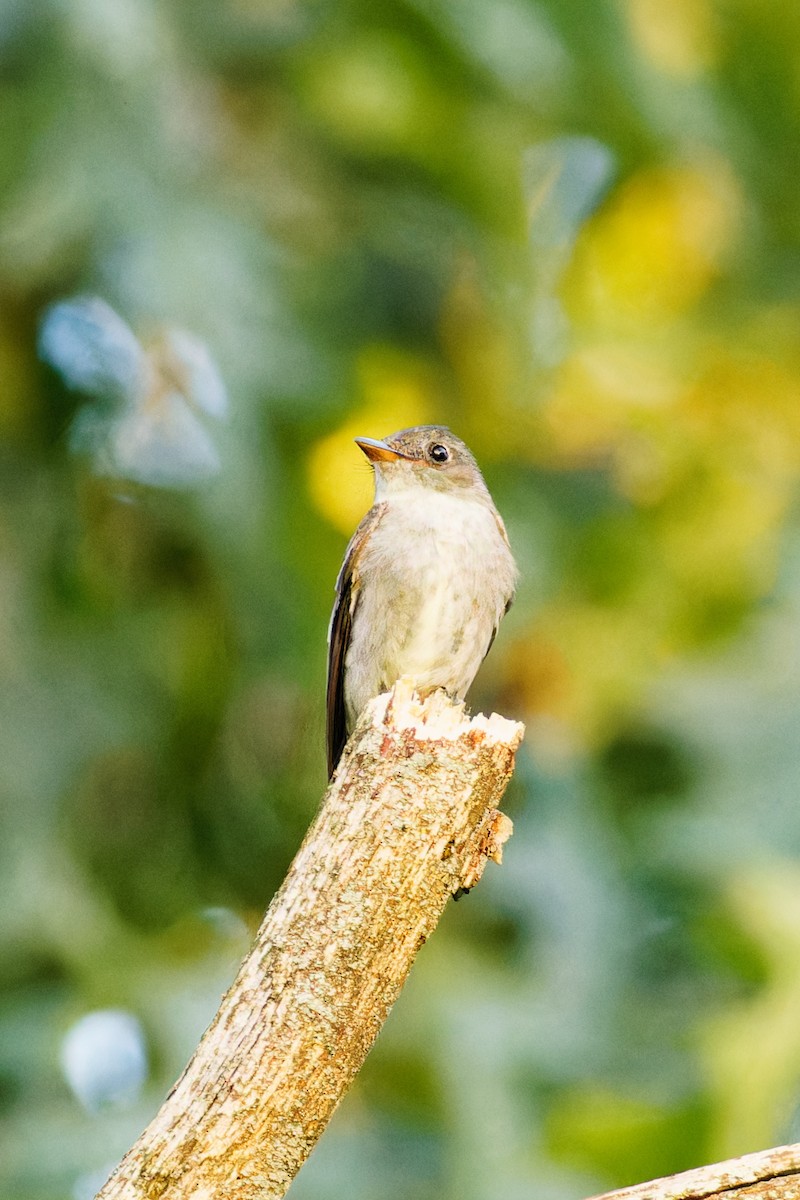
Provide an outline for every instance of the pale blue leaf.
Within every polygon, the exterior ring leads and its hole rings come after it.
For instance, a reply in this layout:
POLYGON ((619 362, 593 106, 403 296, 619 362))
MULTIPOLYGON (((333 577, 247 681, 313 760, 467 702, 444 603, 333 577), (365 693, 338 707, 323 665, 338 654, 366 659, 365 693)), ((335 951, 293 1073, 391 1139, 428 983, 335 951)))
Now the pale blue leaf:
POLYGON ((182 384, 185 380, 185 396, 190 402, 203 411, 219 419, 226 415, 228 406, 227 393, 222 377, 206 345, 199 337, 182 330, 172 329, 165 335, 165 344, 168 352, 181 369, 182 384))
POLYGON ((76 1022, 67 1033, 61 1046, 61 1065, 68 1084, 78 1100, 88 1111, 96 1111, 107 1106, 127 1106, 136 1100, 147 1077, 148 1065, 144 1036, 140 1023, 131 1013, 107 1008, 89 1013, 76 1022))
POLYGON ((158 487, 187 488, 204 482, 219 471, 220 459, 214 441, 183 397, 176 391, 147 402, 129 407, 123 414, 109 422, 106 433, 99 443, 96 465, 99 472, 158 487))
POLYGON ((41 357, 59 372, 68 387, 102 398, 119 399, 134 393, 142 377, 144 356, 142 349, 132 330, 109 305, 99 298, 88 296, 58 302, 47 310, 39 333, 39 352, 41 357))
POLYGON ((572 243, 582 224, 598 204, 613 175, 615 163, 611 149, 593 138, 566 136, 531 147, 526 153, 524 163, 524 186, 529 208, 531 241, 538 247, 564 247, 572 243))

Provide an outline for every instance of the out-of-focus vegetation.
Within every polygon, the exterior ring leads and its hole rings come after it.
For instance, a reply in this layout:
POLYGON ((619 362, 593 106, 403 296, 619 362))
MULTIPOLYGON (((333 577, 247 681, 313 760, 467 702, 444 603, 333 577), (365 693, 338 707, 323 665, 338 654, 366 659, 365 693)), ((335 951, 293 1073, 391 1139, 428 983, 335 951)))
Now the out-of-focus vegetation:
POLYGON ((84 1200, 142 1128, 190 1053, 297 846, 322 791, 325 633, 334 580, 349 532, 369 502, 370 475, 350 439, 432 419, 449 424, 474 448, 506 520, 524 574, 519 596, 473 692, 473 702, 526 720, 529 733, 508 807, 517 827, 503 866, 443 919, 364 1070, 292 1192, 301 1200, 568 1198, 800 1137, 800 545, 796 499, 800 469, 800 9, 793 0, 596 0, 373 0, 336 5, 316 0, 5 0, 0 9, 0 860, 3 918, 0 928, 0 1191, 16 1200, 84 1200))

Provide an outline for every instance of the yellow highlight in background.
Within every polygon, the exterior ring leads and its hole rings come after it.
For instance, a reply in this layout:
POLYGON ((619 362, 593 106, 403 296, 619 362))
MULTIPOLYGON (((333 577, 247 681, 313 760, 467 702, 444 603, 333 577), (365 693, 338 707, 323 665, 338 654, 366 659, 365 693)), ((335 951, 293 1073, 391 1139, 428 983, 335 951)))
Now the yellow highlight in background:
POLYGON ((681 79, 697 78, 714 66, 718 57, 719 32, 716 25, 715 14, 708 0, 672 0, 665 5, 662 0, 628 0, 626 5, 631 34, 640 53, 657 69, 667 75, 681 79))
POLYGON ((400 429, 428 422, 436 406, 435 387, 430 371, 423 362, 386 347, 370 347, 359 357, 358 370, 362 406, 338 429, 316 443, 310 452, 307 469, 309 493, 316 507, 342 533, 351 533, 372 502, 373 490, 372 471, 353 442, 357 436, 384 437, 400 429))
POLYGON ((706 158, 702 163, 641 171, 620 188, 610 203, 587 226, 579 241, 568 284, 568 304, 574 316, 583 317, 602 328, 641 326, 667 321, 684 312, 701 297, 720 272, 725 258, 740 232, 742 209, 740 189, 727 163, 717 158, 706 158))

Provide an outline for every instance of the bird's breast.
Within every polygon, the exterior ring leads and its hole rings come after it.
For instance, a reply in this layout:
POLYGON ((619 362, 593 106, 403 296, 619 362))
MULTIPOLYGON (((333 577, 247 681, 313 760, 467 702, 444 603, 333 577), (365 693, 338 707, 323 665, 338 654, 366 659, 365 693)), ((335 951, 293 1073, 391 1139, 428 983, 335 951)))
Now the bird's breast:
POLYGON ((494 631, 513 592, 515 567, 494 511, 486 505, 422 488, 388 500, 384 516, 367 544, 359 572, 359 597, 347 666, 348 706, 355 709, 403 675, 414 676, 421 688, 443 687, 455 695, 465 694, 485 654, 494 631))

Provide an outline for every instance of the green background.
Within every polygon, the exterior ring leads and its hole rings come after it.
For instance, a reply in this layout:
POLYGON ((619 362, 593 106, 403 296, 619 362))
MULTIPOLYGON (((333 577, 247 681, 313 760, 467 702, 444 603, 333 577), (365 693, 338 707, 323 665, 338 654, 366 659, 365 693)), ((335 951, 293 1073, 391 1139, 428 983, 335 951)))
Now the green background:
POLYGON ((300 1200, 573 1198, 800 1137, 800 545, 796 496, 800 465, 800 8, 790 0, 596 0, 351 0, 52 0, 2 0, 0 25, 0 1190, 12 1200, 84 1200, 152 1116, 213 1012, 324 791, 325 629, 346 538, 369 502, 369 476, 351 439, 425 420, 449 424, 478 455, 523 571, 520 590, 471 699, 528 725, 506 808, 517 827, 504 860, 463 903, 448 907, 362 1073, 291 1192, 300 1200), (50 304, 77 295, 97 295, 132 328, 154 365, 166 330, 187 329, 206 345, 228 387, 229 419, 217 422, 185 386, 189 433, 174 452, 182 483, 152 475, 152 440, 121 466, 119 412, 157 438, 178 403, 154 366, 124 398, 68 388, 63 362, 43 363, 36 342, 50 304), (108 1008, 131 1014, 148 1057, 144 1084, 80 1103, 61 1066, 65 1038, 87 1014, 108 1008), (220 468, 192 477, 193 437, 215 445, 220 468))

